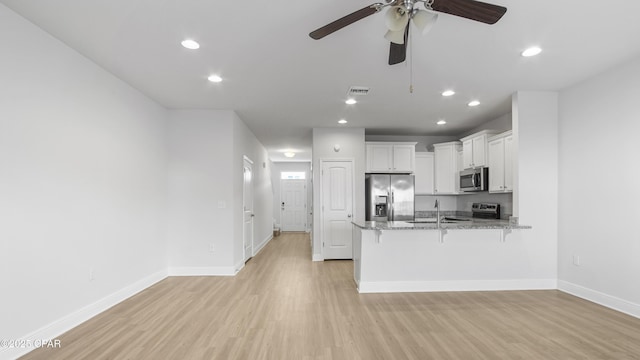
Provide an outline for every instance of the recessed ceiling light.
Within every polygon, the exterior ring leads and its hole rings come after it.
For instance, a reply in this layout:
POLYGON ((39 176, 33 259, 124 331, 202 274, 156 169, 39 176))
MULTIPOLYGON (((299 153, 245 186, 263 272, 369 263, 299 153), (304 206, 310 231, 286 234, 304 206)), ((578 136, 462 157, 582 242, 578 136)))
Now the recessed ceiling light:
POLYGON ((344 102, 349 105, 352 105, 357 103, 357 101, 355 99, 351 98, 348 99, 344 102))
POLYGON ((535 56, 541 53, 542 49, 539 47, 536 46, 525 49, 521 54, 524 57, 530 57, 535 56))
POLYGON ((468 103, 469 108, 470 107, 474 107, 480 105, 480 102, 478 100, 474 100, 468 103))
POLYGON ((293 152, 286 152, 284 153, 285 157, 290 158, 294 157, 295 155, 295 153, 293 152))
POLYGON ((215 83, 218 83, 222 81, 222 78, 218 75, 213 74, 208 77, 208 80, 215 83))
POLYGON ((447 123, 445 120, 440 120, 435 124, 439 125, 443 125, 447 123))
POLYGON ((199 48, 201 46, 196 41, 189 39, 187 39, 183 41, 182 40, 181 45, 184 47, 188 49, 194 50, 199 48))
POLYGON ((455 95, 455 91, 451 90, 447 90, 443 92, 442 91, 442 96, 447 97, 455 95))
POLYGON ((348 121, 344 119, 341 119, 337 122, 340 124, 346 124, 348 121))

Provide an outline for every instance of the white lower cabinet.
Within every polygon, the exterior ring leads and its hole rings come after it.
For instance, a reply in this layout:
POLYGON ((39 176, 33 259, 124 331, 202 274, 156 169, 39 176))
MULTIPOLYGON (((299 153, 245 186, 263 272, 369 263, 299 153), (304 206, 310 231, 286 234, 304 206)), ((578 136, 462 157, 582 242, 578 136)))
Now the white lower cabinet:
POLYGON ((415 195, 430 195, 434 194, 434 165, 435 157, 433 152, 417 152, 415 155, 415 169, 414 173, 415 179, 415 195))
POLYGON ((512 132, 509 131, 490 138, 488 142, 488 156, 489 178, 489 192, 513 192, 513 139, 512 132))
POLYGON ((458 141, 438 144, 434 144, 434 194, 459 194, 458 175, 461 159, 461 143, 458 141))

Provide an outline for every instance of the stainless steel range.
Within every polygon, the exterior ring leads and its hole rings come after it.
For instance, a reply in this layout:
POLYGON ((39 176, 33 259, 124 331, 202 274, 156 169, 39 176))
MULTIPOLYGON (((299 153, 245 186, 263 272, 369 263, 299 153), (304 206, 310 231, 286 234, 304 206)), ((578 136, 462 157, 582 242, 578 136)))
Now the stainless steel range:
POLYGON ((493 203, 472 203, 472 218, 495 219, 500 219, 500 205, 493 203))

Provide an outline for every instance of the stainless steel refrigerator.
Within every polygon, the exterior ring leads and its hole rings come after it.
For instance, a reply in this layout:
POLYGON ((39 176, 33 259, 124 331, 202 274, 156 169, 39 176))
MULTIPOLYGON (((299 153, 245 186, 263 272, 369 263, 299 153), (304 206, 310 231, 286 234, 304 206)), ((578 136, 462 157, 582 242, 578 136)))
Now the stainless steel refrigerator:
POLYGON ((414 176, 405 174, 366 174, 365 181, 366 221, 407 221, 414 220, 414 176))

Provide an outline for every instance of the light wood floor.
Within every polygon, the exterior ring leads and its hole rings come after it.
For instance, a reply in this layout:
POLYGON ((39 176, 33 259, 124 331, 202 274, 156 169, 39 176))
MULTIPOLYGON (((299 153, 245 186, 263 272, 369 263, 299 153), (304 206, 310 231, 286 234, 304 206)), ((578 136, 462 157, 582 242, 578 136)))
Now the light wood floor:
POLYGON ((235 277, 170 277, 61 336, 62 348, 51 350, 41 349, 28 354, 26 359, 466 359, 640 359, 640 320, 557 291, 432 293, 378 294, 358 294, 352 279, 352 261, 310 262, 309 236, 301 233, 278 236, 235 277))

